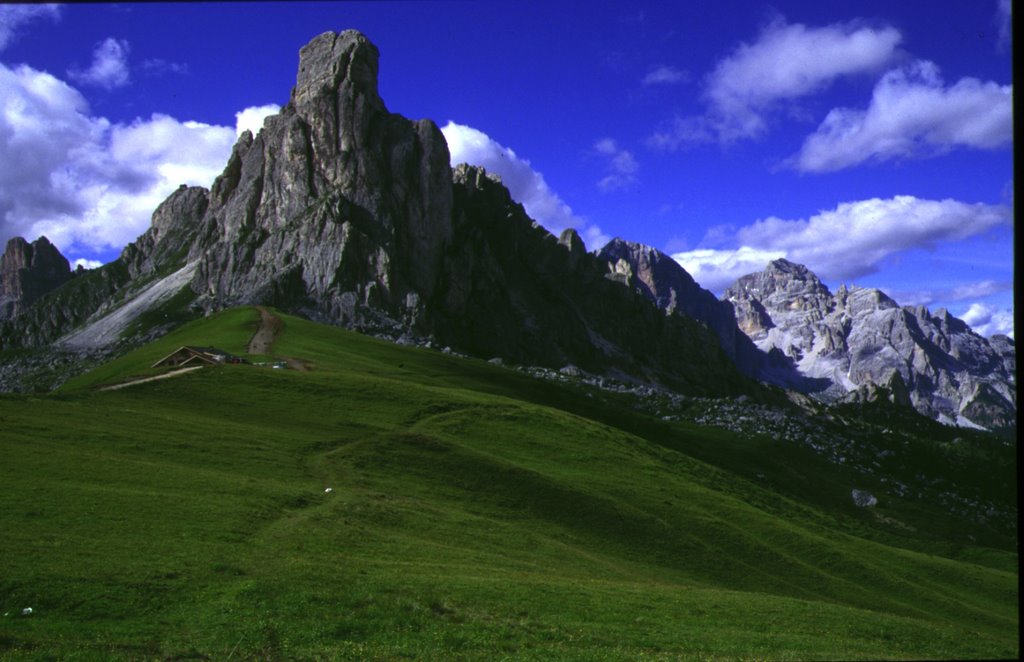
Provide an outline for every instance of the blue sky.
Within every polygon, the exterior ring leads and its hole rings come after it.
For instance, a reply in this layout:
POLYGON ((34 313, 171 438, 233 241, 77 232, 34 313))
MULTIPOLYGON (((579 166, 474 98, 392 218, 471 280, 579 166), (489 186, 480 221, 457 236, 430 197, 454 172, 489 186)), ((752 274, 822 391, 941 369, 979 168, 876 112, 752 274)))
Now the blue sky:
POLYGON ((553 231, 575 226, 592 249, 614 235, 670 251, 706 288, 718 293, 735 278, 781 256, 810 266, 834 290, 841 282, 881 288, 902 303, 946 307, 983 333, 1012 332, 1013 226, 1011 67, 1008 0, 871 2, 721 1, 690 3, 477 2, 88 4, 51 6, 0 5, 0 239, 45 234, 72 259, 106 262, 146 228, 153 208, 181 183, 208 185, 221 170, 240 128, 258 128, 264 116, 289 100, 300 46, 323 31, 359 28, 381 49, 380 93, 392 112, 436 121, 446 134, 455 161, 468 160, 497 171, 528 212, 553 231))

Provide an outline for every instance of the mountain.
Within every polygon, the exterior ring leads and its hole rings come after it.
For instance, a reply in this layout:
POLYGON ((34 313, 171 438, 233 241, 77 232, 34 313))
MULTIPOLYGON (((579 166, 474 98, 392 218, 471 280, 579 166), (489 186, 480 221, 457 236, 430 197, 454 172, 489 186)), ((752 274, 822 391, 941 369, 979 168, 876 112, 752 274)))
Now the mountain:
POLYGON ((791 358, 803 376, 828 380, 824 395, 855 400, 870 399, 878 387, 884 387, 890 399, 907 401, 923 414, 948 423, 1004 429, 1016 424, 1015 343, 1005 335, 986 339, 973 332, 968 325, 941 308, 933 314, 923 306, 901 306, 878 289, 841 286, 835 295, 805 266, 781 259, 771 262, 764 271, 744 276, 724 291, 723 299, 731 303, 740 329, 763 351, 779 351, 791 358))
POLYGON ((409 337, 485 357, 558 368, 570 365, 589 372, 656 382, 689 392, 720 395, 757 391, 757 384, 740 374, 706 326, 684 315, 665 315, 643 294, 623 285, 571 230, 557 238, 530 219, 497 178, 474 166, 450 167, 447 143, 430 120, 413 121, 388 111, 377 91, 378 51, 362 33, 323 33, 301 49, 297 81, 288 103, 255 134, 243 132, 212 189, 182 186, 155 210, 151 228, 123 251, 119 259, 53 292, 0 328, 2 347, 40 347, 54 344, 73 351, 100 351, 153 337, 188 318, 241 304, 268 304, 317 320, 394 338, 409 337))
POLYGON ((811 378, 801 374, 795 367, 791 358, 778 351, 762 352, 738 327, 735 310, 730 302, 717 299, 711 292, 704 289, 672 257, 653 247, 616 238, 597 251, 597 259, 602 262, 609 278, 619 281, 647 298, 666 314, 685 317, 700 322, 715 334, 723 350, 744 374, 767 383, 804 392, 819 390, 828 385, 824 380, 811 378))
POLYGON ((19 236, 9 240, 3 253, 0 257, 0 320, 8 319, 16 316, 44 295, 71 279, 73 275, 68 261, 45 236, 29 243, 19 236))

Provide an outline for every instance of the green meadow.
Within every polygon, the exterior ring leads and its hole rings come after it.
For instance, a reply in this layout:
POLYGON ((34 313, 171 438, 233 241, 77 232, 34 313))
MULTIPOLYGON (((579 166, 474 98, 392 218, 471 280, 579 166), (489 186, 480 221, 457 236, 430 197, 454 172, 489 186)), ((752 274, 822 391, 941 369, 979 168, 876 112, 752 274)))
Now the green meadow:
POLYGON ((642 660, 649 659, 970 659, 1019 657, 1016 540, 965 543, 933 509, 886 500, 869 512, 849 504, 849 476, 807 452, 690 424, 665 422, 638 412, 608 394, 546 382, 482 361, 400 346, 287 315, 271 355, 302 360, 308 371, 228 364, 107 392, 99 387, 162 372, 151 364, 182 345, 212 345, 241 355, 258 322, 255 308, 236 308, 192 323, 41 396, 0 395, 0 658, 13 660, 206 659, 642 660))

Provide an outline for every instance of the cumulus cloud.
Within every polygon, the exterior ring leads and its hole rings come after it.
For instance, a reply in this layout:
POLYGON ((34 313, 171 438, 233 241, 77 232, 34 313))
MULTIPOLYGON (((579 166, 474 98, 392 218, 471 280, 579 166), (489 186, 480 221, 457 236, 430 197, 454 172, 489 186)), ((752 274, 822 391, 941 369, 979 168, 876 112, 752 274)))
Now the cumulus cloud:
POLYGON ((725 143, 760 137, 767 129, 767 117, 785 103, 822 90, 841 77, 877 71, 891 61, 902 38, 898 30, 891 27, 872 27, 857 23, 834 24, 822 27, 809 27, 802 24, 788 24, 781 18, 768 25, 753 43, 742 43, 732 54, 721 61, 707 77, 703 97, 709 108, 704 115, 676 119, 671 127, 652 136, 651 143, 658 147, 676 148, 692 142, 719 141, 725 143))
POLYGON ((261 106, 247 108, 235 114, 236 120, 235 132, 238 137, 245 131, 249 130, 254 136, 258 134, 262 128, 265 118, 269 116, 277 114, 280 110, 280 106, 276 104, 269 104, 261 106))
POLYGON ((208 186, 222 170, 235 139, 233 128, 188 121, 182 122, 166 115, 156 114, 147 119, 139 119, 128 125, 109 125, 97 136, 90 136, 70 150, 62 161, 50 165, 49 191, 74 201, 77 209, 69 213, 52 212, 31 218, 28 234, 32 236, 45 235, 64 250, 95 252, 119 248, 133 240, 148 227, 153 210, 180 184, 208 186))
POLYGON ((893 254, 915 248, 933 249, 939 242, 962 240, 1011 222, 1012 216, 1010 209, 1001 205, 971 204, 949 199, 943 200, 920 199, 913 196, 897 196, 889 199, 876 198, 840 204, 833 210, 823 211, 805 220, 785 220, 774 217, 760 220, 739 230, 736 237, 741 244, 785 251, 790 259, 805 264, 825 278, 852 279, 874 272, 881 261, 893 254))
POLYGON ((972 303, 966 311, 958 316, 978 334, 986 337, 996 334, 1003 334, 1014 338, 1014 320, 1013 311, 1009 309, 1002 309, 983 303, 972 303))
POLYGON ((595 153, 607 159, 606 168, 608 174, 596 183, 602 192, 611 192, 631 188, 637 181, 636 174, 639 168, 639 164, 631 152, 620 148, 612 138, 603 138, 596 142, 593 149, 595 153))
POLYGON ((77 83, 111 89, 128 85, 130 78, 127 59, 130 48, 127 41, 113 38, 108 38, 96 46, 91 66, 85 70, 73 68, 68 71, 69 76, 77 83))
POLYGON ((24 66, 12 69, 0 64, 0 242, 18 234, 33 239, 44 234, 66 254, 90 257, 123 247, 148 227, 153 209, 181 184, 209 186, 223 168, 236 137, 235 128, 181 120, 159 114, 124 125, 91 115, 88 103, 78 90, 49 74, 24 66))
POLYGON ((937 65, 927 61, 918 61, 908 66, 886 73, 875 87, 867 110, 840 108, 831 110, 815 133, 805 139, 801 150, 790 162, 796 169, 808 172, 834 171, 864 162, 924 156, 947 151, 955 147, 990 149, 1012 144, 1013 134, 1013 114, 1012 87, 967 77, 948 87, 944 86, 937 65))
POLYGON ((59 19, 60 13, 59 8, 56 4, 22 5, 12 5, 2 4, 0 8, 0 51, 4 50, 14 39, 18 30, 24 25, 40 18, 47 18, 53 20, 59 19))
POLYGON ((927 200, 907 195, 886 199, 871 199, 840 204, 834 209, 821 212, 807 219, 786 220, 774 217, 759 220, 736 231, 733 241, 741 247, 734 249, 709 249, 692 251, 674 256, 704 287, 717 291, 731 283, 724 278, 756 259, 761 263, 744 273, 761 270, 770 259, 781 257, 803 264, 825 279, 851 280, 877 271, 880 263, 890 256, 912 249, 933 249, 940 243, 964 239, 1013 222, 1010 207, 999 205, 971 204, 953 200, 927 200), (707 274, 705 283, 697 273, 707 274))
POLYGON ((521 158, 511 149, 504 146, 477 129, 449 121, 441 130, 447 140, 452 166, 463 163, 482 167, 499 176, 513 198, 523 206, 528 215, 556 235, 567 228, 575 228, 591 249, 598 248, 611 240, 596 226, 587 224, 583 219, 575 215, 567 204, 548 186, 542 174, 533 169, 529 161, 521 158))
POLYGON ((689 75, 684 71, 671 66, 664 65, 656 68, 649 72, 642 80, 642 84, 646 86, 683 83, 689 81, 689 75))

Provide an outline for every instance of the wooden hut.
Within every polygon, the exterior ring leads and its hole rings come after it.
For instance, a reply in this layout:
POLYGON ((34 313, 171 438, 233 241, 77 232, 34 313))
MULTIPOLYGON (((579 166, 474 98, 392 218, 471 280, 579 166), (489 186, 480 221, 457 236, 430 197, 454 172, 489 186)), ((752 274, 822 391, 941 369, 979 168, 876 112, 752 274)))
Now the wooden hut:
POLYGON ((240 363, 242 360, 220 349, 213 347, 183 346, 154 363, 152 367, 182 367, 200 365, 218 365, 224 363, 240 363))

